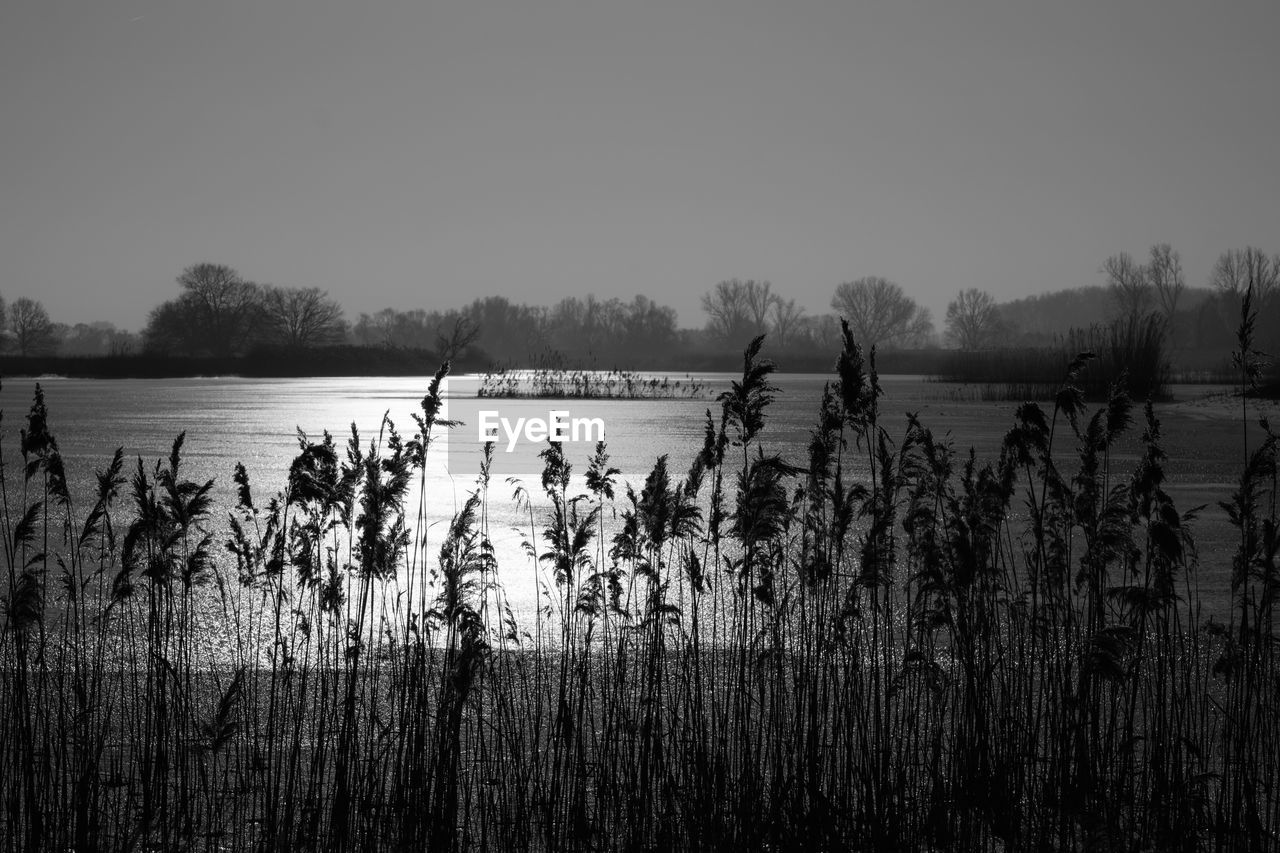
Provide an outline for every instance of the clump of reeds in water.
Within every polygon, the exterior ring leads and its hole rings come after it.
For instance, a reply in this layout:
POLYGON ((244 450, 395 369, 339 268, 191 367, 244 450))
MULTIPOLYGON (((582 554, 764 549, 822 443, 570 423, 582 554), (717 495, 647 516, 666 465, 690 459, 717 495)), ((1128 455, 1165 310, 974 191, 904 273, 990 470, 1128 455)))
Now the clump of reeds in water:
MULTIPOLYGON (((1249 449, 1229 517, 1240 529, 1228 623, 1200 621, 1190 514, 1178 510, 1166 485, 1159 421, 1146 405, 1139 461, 1122 469, 1112 451, 1135 415, 1121 387, 1093 412, 1074 383, 1091 359, 1076 358, 1049 406, 1020 405, 996 460, 977 460, 911 417, 897 433, 884 421, 876 367, 846 329, 834 376, 818 403, 806 459, 781 459, 767 444, 772 365, 759 359, 759 338, 745 351, 742 374, 707 412, 704 448, 683 466, 663 455, 642 480, 625 486, 599 444, 578 481, 561 445, 547 445, 540 482, 518 488, 531 566, 499 566, 488 532, 491 485, 486 457, 471 497, 443 531, 429 540, 425 502, 410 499, 441 429, 438 374, 404 438, 389 420, 374 440, 302 436, 283 492, 261 501, 240 468, 226 542, 216 541, 209 486, 185 479, 179 439, 167 461, 125 475, 120 453, 102 473, 84 511, 70 494, 39 391, 22 436, 19 484, 4 478, 5 620, 0 638, 0 837, 7 849, 525 850, 750 849, 1274 849, 1280 841, 1280 666, 1276 654, 1276 435, 1249 449), (520 625, 503 590, 533 568, 540 607, 520 625), (1076 449, 1071 466, 1055 451, 1064 441, 1076 449)), ((1241 324, 1241 375, 1252 372, 1251 339, 1241 324)))
POLYGON ((1057 346, 1008 348, 974 351, 957 351, 948 355, 937 377, 941 381, 971 384, 978 387, 980 399, 992 401, 1052 400, 1059 386, 1064 369, 1076 353, 1090 352, 1095 358, 1074 377, 1074 385, 1091 401, 1107 400, 1115 382, 1119 382, 1127 395, 1134 399, 1160 401, 1168 398, 1168 387, 1172 373, 1169 365, 1164 322, 1155 314, 1144 317, 1133 316, 1086 329, 1072 329, 1057 346))
POLYGON ((544 368, 525 370, 506 368, 494 368, 483 375, 477 396, 495 398, 629 399, 638 400, 698 399, 706 394, 702 383, 688 376, 683 379, 674 379, 668 375, 655 376, 627 370, 614 370, 601 371, 580 369, 544 368))

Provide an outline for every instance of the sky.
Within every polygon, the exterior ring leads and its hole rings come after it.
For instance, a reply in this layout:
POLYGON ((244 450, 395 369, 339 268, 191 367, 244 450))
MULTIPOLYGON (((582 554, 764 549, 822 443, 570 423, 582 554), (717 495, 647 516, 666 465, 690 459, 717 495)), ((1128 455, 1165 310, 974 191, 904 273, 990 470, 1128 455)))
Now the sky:
POLYGON ((452 308, 491 293, 544 305, 568 296, 651 297, 677 308, 682 327, 702 325, 699 297, 724 278, 763 279, 813 313, 826 312, 836 284, 872 274, 892 279, 940 318, 955 292, 975 286, 1001 299, 1100 282, 1105 257, 1167 241, 1181 253, 1190 285, 1203 285, 1219 252, 1247 245, 1280 250, 1280 2, 857 2, 853 0, 503 0, 323 2, 319 0, 0 0, 0 297, 36 297, 60 323, 106 321, 138 331, 152 307, 177 295, 176 275, 198 261, 228 264, 252 281, 327 289, 352 318, 384 308, 452 308))

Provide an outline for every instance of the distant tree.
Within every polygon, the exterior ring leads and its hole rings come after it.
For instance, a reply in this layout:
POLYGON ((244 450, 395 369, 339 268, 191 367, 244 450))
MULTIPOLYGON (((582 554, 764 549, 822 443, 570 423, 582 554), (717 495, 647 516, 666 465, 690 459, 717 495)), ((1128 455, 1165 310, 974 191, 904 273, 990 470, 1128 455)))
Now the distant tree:
POLYGON ((194 353, 199 347, 198 334, 192 329, 190 312, 181 299, 173 299, 164 302, 151 309, 142 333, 143 348, 148 352, 167 354, 181 353, 188 354, 194 353))
POLYGON ((614 311, 611 307, 597 299, 593 294, 588 294, 585 298, 567 297, 558 302, 549 312, 546 331, 550 345, 565 351, 573 350, 580 353, 599 354, 606 350, 615 331, 612 327, 614 311))
POLYGON ((292 348, 308 348, 333 345, 342 342, 347 334, 342 307, 319 288, 285 288, 267 285, 261 289, 263 330, 275 341, 292 348))
POLYGON ((260 326, 262 314, 261 288, 241 278, 235 270, 224 265, 201 263, 186 268, 177 279, 183 290, 178 298, 164 303, 151 311, 144 334, 147 347, 153 350, 201 355, 227 356, 243 350, 260 326))
POLYGON ((955 299, 949 303, 946 315, 947 336, 960 350, 976 350, 990 346, 999 324, 999 315, 994 298, 989 293, 973 288, 961 291, 955 299))
POLYGON ((117 347, 122 338, 128 335, 106 321, 96 321, 88 324, 80 323, 67 329, 60 336, 59 353, 68 356, 101 356, 111 354, 117 347))
MULTIPOLYGON (((707 331, 722 343, 734 344, 752 337, 753 323, 753 308, 748 302, 748 282, 737 279, 718 282, 713 289, 702 296, 701 307, 708 316, 707 331)), ((754 290, 756 286, 754 280, 751 284, 754 290)))
POLYGON ((766 280, 762 281, 748 280, 743 283, 744 300, 751 326, 748 335, 753 337, 769 331, 769 315, 773 305, 781 298, 771 291, 771 283, 766 280))
POLYGON ((7 307, 4 298, 0 295, 0 329, 4 329, 7 328, 7 307))
POLYGON ((44 355, 52 353, 56 348, 58 340, 54 327, 44 307, 39 301, 23 297, 14 300, 8 309, 8 326, 12 336, 13 345, 20 356, 44 355))
POLYGON ((930 310, 921 306, 917 308, 917 312, 911 323, 904 334, 891 342, 891 347, 902 348, 921 348, 936 347, 938 343, 930 310))
POLYGON ((625 353, 648 357, 655 356, 674 345, 677 338, 677 315, 673 308, 659 304, 644 295, 636 295, 630 304, 623 305, 622 320, 623 326, 618 355, 625 353))
POLYGON ((1151 310, 1153 286, 1148 278, 1147 269, 1136 261, 1126 251, 1108 258, 1104 263, 1102 269, 1119 314, 1123 318, 1141 318, 1151 310))
POLYGON ((821 352, 830 352, 834 350, 840 345, 842 332, 839 315, 827 313, 819 315, 809 315, 802 318, 799 324, 797 337, 803 339, 808 346, 821 352))
POLYGON ((502 296, 489 296, 474 301, 463 311, 481 331, 477 343, 491 358, 499 360, 523 360, 543 353, 547 347, 546 329, 550 312, 543 308, 513 303, 502 296))
POLYGON ((109 336, 107 355, 112 356, 126 356, 134 354, 141 348, 141 339, 139 335, 125 330, 117 330, 109 336))
POLYGON ((430 312, 419 308, 396 313, 393 335, 396 345, 407 349, 429 349, 436 341, 441 320, 440 312, 430 312))
POLYGON ((1169 244, 1158 244, 1151 247, 1150 258, 1146 268, 1146 278, 1153 288, 1163 319, 1164 326, 1171 348, 1173 344, 1174 320, 1179 302, 1185 289, 1185 283, 1180 256, 1169 244))
POLYGON ((260 317, 261 289, 255 284, 245 280, 231 267, 217 264, 201 263, 186 268, 176 281, 184 288, 183 298, 194 308, 193 319, 202 325, 208 350, 215 355, 229 355, 241 349, 254 335, 260 317))
POLYGON ((477 340, 481 329, 468 317, 458 312, 451 312, 438 323, 435 342, 437 351, 443 360, 453 361, 477 340))
POLYGON ((780 350, 788 346, 799 330, 804 318, 804 309, 796 303, 795 299, 784 300, 780 297, 775 297, 773 302, 772 319, 770 330, 773 339, 772 343, 780 350))
POLYGON ((831 304, 834 310, 848 321, 857 341, 865 347, 888 346, 919 342, 928 338, 932 331, 930 313, 905 294, 899 285, 882 277, 865 277, 849 282, 844 282, 837 286, 831 304))
POLYGON ((1253 247, 1229 250, 1220 255, 1210 275, 1210 284, 1222 294, 1241 299, 1251 287, 1256 305, 1266 304, 1280 289, 1280 255, 1267 256, 1263 251, 1253 247))
MULTIPOLYGON (((443 313, 416 309, 402 311, 391 308, 384 308, 374 314, 362 313, 351 330, 351 336, 357 343, 366 346, 423 350, 438 344, 443 326, 454 321, 463 314, 456 312, 443 313)), ((475 326, 468 316, 464 325, 475 326)))
MULTIPOLYGON (((1115 302, 1109 289, 1100 285, 1088 285, 1023 297, 998 304, 997 309, 1000 316, 1002 341, 1012 346, 1055 346, 1071 328, 1086 328, 1115 313, 1115 302)), ((1189 345, 1200 338, 1198 328, 1205 320, 1199 315, 1211 308, 1215 293, 1207 288, 1186 287, 1178 298, 1176 322, 1185 343, 1189 345)), ((1234 318, 1238 322, 1238 303, 1234 318)), ((1221 325, 1215 318, 1214 325, 1221 325)))
POLYGON ((629 303, 616 298, 601 300, 591 294, 584 298, 566 297, 545 313, 543 334, 548 345, 561 355, 573 358, 579 363, 606 364, 613 365, 620 360, 629 364, 638 364, 666 353, 678 340, 677 317, 674 309, 658 304, 646 296, 638 295, 629 303))
POLYGON ((382 347, 390 347, 395 346, 395 342, 398 312, 391 308, 385 308, 371 315, 362 312, 352 330, 352 334, 356 341, 363 346, 382 347))

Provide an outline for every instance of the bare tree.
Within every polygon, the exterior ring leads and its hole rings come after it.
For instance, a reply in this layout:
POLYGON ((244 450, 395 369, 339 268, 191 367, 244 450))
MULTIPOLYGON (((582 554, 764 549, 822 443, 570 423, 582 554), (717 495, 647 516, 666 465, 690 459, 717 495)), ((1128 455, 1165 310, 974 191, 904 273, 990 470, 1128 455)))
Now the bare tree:
POLYGON ((453 361, 479 338, 481 330, 469 317, 460 313, 451 313, 442 322, 438 329, 436 340, 436 347, 442 359, 446 361, 453 361))
POLYGON ((347 332, 342 307, 319 288, 284 288, 267 285, 262 290, 262 314, 265 331, 271 334, 274 340, 291 348, 306 348, 335 345, 342 342, 347 332))
POLYGON ((475 300, 463 310, 481 331, 476 343, 487 355, 496 360, 528 359, 546 352, 548 345, 546 333, 549 313, 545 308, 514 303, 502 296, 490 296, 475 300))
POLYGON ((1229 250, 1220 255, 1211 273, 1210 280, 1212 285, 1223 294, 1241 298, 1252 288, 1254 304, 1265 305, 1280 288, 1280 255, 1268 256, 1263 251, 1253 247, 1229 250))
POLYGON ((202 263, 187 267, 177 279, 182 288, 180 296, 152 309, 144 335, 149 349, 226 356, 242 350, 251 340, 261 321, 261 288, 251 282, 243 280, 235 270, 223 265, 202 263))
POLYGON ((54 327, 44 307, 39 301, 23 297, 13 301, 8 311, 9 328, 13 336, 13 344, 19 355, 26 356, 51 354, 56 348, 58 339, 54 327))
POLYGON ((68 328, 59 336, 58 354, 69 356, 78 355, 100 356, 111 354, 114 346, 124 333, 109 322, 97 321, 91 323, 80 323, 68 328))
POLYGON ((189 300, 195 310, 195 318, 204 327, 207 349, 215 355, 228 355, 241 349, 253 335, 260 316, 261 290, 256 284, 245 280, 233 269, 225 265, 202 263, 186 268, 177 280, 184 289, 183 297, 189 300))
POLYGON ((933 328, 929 313, 904 293, 900 286, 882 277, 864 277, 851 282, 844 282, 837 286, 831 303, 834 310, 847 320, 859 343, 868 348, 875 346, 891 345, 917 341, 928 337, 933 328))
POLYGON ((999 317, 995 300, 989 293, 973 288, 962 290, 948 306, 946 316, 947 336, 962 350, 975 350, 985 348, 991 344, 999 322, 999 317))
POLYGON ((140 348, 141 339, 139 335, 125 330, 117 330, 109 336, 107 354, 111 356, 120 357, 132 355, 140 348))
POLYGON ((934 327, 930 310, 922 306, 918 306, 916 313, 904 334, 890 342, 891 346, 903 348, 924 348, 932 346, 936 343, 934 327))
POLYGON ((565 297, 550 310, 548 318, 550 344, 558 349, 567 351, 572 349, 596 355, 607 350, 614 335, 613 322, 615 312, 609 302, 602 302, 591 293, 584 298, 565 297))
POLYGON ((712 290, 701 297, 701 306, 708 316, 707 330, 723 342, 736 343, 751 337, 752 310, 748 303, 747 283, 737 279, 718 282, 712 290))
POLYGON ((675 341, 678 334, 677 315, 673 308, 659 304, 646 296, 637 294, 631 302, 623 306, 622 329, 620 344, 623 350, 643 357, 654 356, 667 350, 675 341))
POLYGON ((419 308, 402 311, 391 308, 384 308, 372 315, 362 313, 351 331, 356 341, 363 345, 387 348, 421 349, 438 336, 441 319, 440 314, 419 308))
POLYGON ((361 313, 352 330, 353 335, 358 343, 365 346, 391 347, 395 345, 394 335, 396 326, 397 312, 391 308, 384 308, 374 314, 361 313))
POLYGON ((1144 266, 1135 262, 1131 255, 1125 252, 1107 258, 1101 270, 1105 275, 1120 316, 1126 318, 1139 318, 1147 314, 1151 307, 1153 289, 1144 266))
POLYGON ((803 316, 799 322, 798 334, 804 338, 810 346, 820 350, 829 352, 840 346, 842 331, 838 316, 834 314, 822 314, 803 316))
POLYGON ((786 347, 799 328, 804 318, 804 308, 798 305, 794 299, 784 300, 780 297, 775 297, 773 303, 771 331, 774 344, 779 348, 786 347))
POLYGON ((643 295, 637 295, 629 303, 617 298, 600 300, 589 293, 585 298, 567 297, 555 305, 545 317, 548 344, 559 354, 572 358, 599 363, 615 362, 622 359, 633 365, 666 356, 679 337, 676 312, 671 307, 662 305, 643 295))
POLYGON ((771 292, 771 283, 767 281, 746 280, 743 284, 744 300, 751 325, 750 336, 753 337, 769 331, 768 318, 772 306, 780 297, 771 292))
POLYGON ((1169 244, 1159 244, 1151 246, 1149 263, 1146 268, 1146 278, 1153 288, 1161 311, 1164 316, 1164 323, 1171 347, 1173 342, 1174 318, 1180 298, 1185 288, 1185 283, 1180 256, 1169 244))

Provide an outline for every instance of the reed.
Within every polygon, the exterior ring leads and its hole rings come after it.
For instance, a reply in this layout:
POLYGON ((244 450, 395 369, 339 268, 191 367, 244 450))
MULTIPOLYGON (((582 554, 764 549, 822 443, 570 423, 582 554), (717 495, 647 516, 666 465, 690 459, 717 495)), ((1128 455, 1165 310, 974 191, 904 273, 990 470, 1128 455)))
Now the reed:
MULTIPOLYGON (((1242 450, 1242 479, 1227 509, 1240 531, 1228 624, 1201 619, 1195 576, 1194 515, 1177 508, 1166 483, 1159 422, 1150 403, 1138 414, 1121 383, 1092 411, 1078 383, 1095 359, 1085 353, 1070 362, 1048 405, 1019 405, 997 459, 980 460, 911 417, 897 430, 882 417, 875 352, 863 353, 846 326, 834 376, 818 402, 805 460, 783 460, 766 443, 773 367, 751 342, 739 376, 706 413, 704 447, 682 470, 666 455, 629 486, 598 444, 580 480, 560 445, 545 448, 540 482, 517 486, 529 565, 499 566, 488 530, 493 485, 486 456, 470 497, 439 538, 429 539, 425 502, 411 500, 442 429, 439 371, 404 436, 388 418, 375 437, 300 437, 285 489, 263 501, 238 467, 236 506, 214 508, 209 485, 186 479, 180 436, 165 461, 126 472, 120 453, 102 471, 86 512, 71 494, 39 389, 20 436, 21 472, 0 471, 6 585, 0 646, 0 847, 6 850, 251 849, 255 850, 1028 849, 1272 849, 1280 844, 1280 704, 1274 622, 1277 586, 1276 434, 1242 450), (511 570, 535 578, 539 608, 521 625, 506 599, 511 570), (1113 450, 1136 416, 1142 425, 1141 458, 1123 466, 1113 450), (221 512, 231 533, 214 541, 221 512)), ((1239 339, 1242 381, 1255 361, 1247 306, 1239 339)))
POLYGON ((1095 356, 1087 366, 1074 377, 1074 384, 1090 401, 1105 401, 1110 395, 1113 383, 1118 381, 1131 398, 1139 400, 1163 400, 1168 398, 1168 385, 1172 377, 1165 338, 1165 327, 1155 314, 1143 318, 1131 317, 1087 329, 1072 329, 1057 346, 1036 348, 1006 348, 978 351, 958 351, 950 353, 935 375, 942 381, 973 384, 981 387, 981 399, 1011 401, 1031 400, 1048 401, 1054 397, 1065 369, 1076 353, 1089 352, 1095 356))
POLYGON ((676 380, 668 376, 652 376, 632 371, 615 369, 604 371, 555 368, 515 369, 502 367, 490 369, 482 377, 477 396, 491 398, 623 399, 634 400, 699 399, 705 395, 705 385, 691 377, 676 380))

